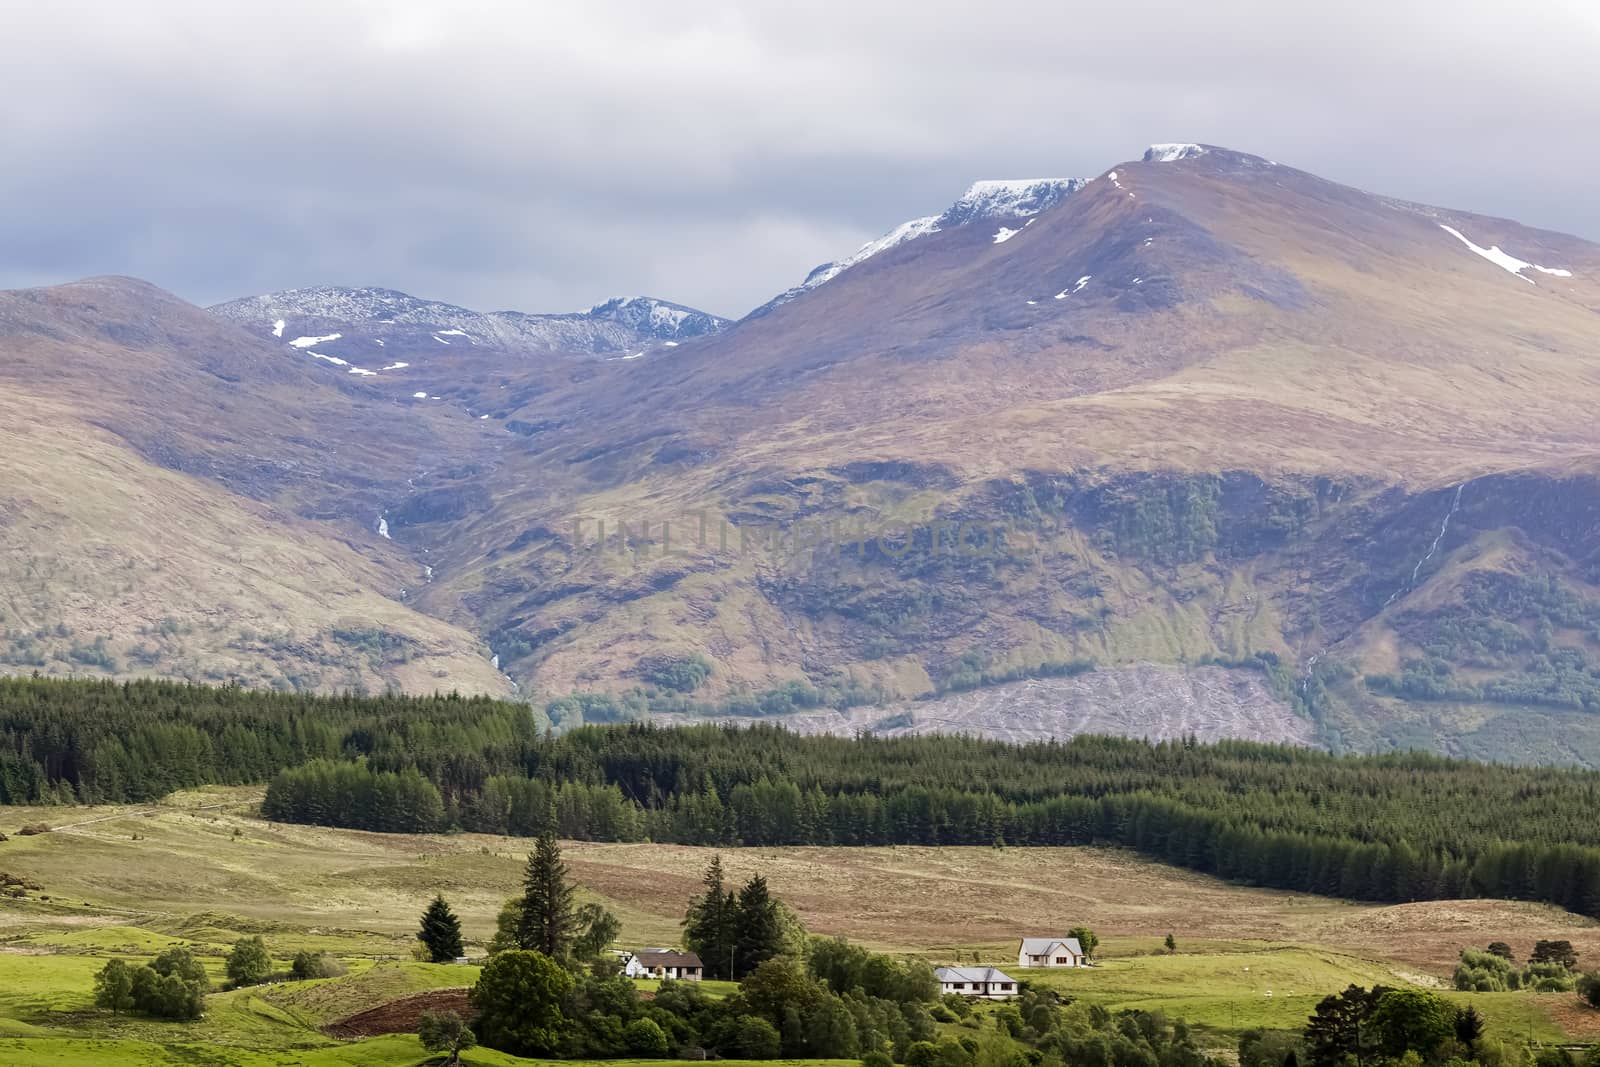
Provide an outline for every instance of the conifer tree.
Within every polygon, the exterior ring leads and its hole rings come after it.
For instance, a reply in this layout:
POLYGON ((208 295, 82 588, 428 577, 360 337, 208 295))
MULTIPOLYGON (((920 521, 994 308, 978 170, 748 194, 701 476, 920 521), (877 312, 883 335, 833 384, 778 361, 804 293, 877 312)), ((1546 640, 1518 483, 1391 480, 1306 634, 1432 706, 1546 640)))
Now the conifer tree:
POLYGON ((705 893, 692 900, 684 921, 686 946, 701 957, 708 978, 733 979, 736 902, 733 893, 725 888, 723 865, 719 856, 714 856, 704 875, 705 893))
POLYGON ((568 956, 575 932, 573 891, 554 833, 547 831, 537 838, 534 850, 529 855, 524 877, 524 892, 517 935, 519 948, 539 952, 560 961, 568 956))
POLYGON ((734 936, 735 978, 743 978, 763 962, 780 954, 783 940, 783 931, 776 902, 772 900, 765 878, 756 874, 738 892, 734 918, 734 936))
POLYGON ((441 894, 436 896, 423 914, 417 938, 428 952, 431 962, 438 963, 453 961, 463 955, 464 951, 459 920, 441 894))

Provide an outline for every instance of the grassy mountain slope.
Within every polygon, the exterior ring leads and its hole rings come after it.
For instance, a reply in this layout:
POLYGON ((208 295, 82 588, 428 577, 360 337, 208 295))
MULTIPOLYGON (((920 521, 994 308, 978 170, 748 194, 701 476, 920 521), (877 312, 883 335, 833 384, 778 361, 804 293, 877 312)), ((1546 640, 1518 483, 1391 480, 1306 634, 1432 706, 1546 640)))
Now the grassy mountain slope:
MULTIPOLYGON (((1593 399, 1600 394, 1600 247, 1500 220, 1390 201, 1249 156, 1214 149, 1180 162, 1121 164, 999 243, 993 220, 922 237, 868 259, 826 284, 685 352, 547 381, 507 418, 533 429, 507 449, 501 494, 437 549, 452 565, 427 602, 476 616, 517 673, 548 692, 636 685, 654 660, 704 654, 717 666, 701 692, 712 698, 792 681, 877 697, 930 696, 960 674, 1002 678, 1085 658, 1102 667, 1213 662, 1271 674, 1280 701, 1315 719, 1326 742, 1370 747, 1415 743, 1519 757, 1600 758, 1581 697, 1464 708, 1365 684, 1408 656, 1394 632, 1400 604, 1425 604, 1432 578, 1479 536, 1510 542, 1523 570, 1556 576, 1580 602, 1595 600, 1593 527, 1553 512, 1595 502, 1593 399), (1002 551, 967 555, 933 550, 931 523, 962 520, 1009 528, 1002 551), (594 553, 598 519, 625 524, 642 551, 594 553), (856 543, 907 524, 918 528, 908 554, 856 543), (1534 264, 1516 273, 1476 252, 1444 226, 1534 264), (1527 730, 1508 751, 1492 721, 1508 713, 1527 730), (1441 533, 1441 522, 1464 483, 1462 513, 1441 533), (774 528, 804 543, 768 546, 774 528)), ((1593 657, 1593 639, 1568 636, 1577 656, 1593 657)))
POLYGON ((0 667, 56 673, 161 674, 203 680, 314 688, 453 688, 504 694, 508 688, 473 635, 407 607, 403 590, 424 583, 422 568, 354 518, 377 508, 358 502, 395 474, 394 444, 353 430, 362 417, 345 395, 320 385, 230 328, 142 283, 106 280, 0 297, 0 590, 0 667), (335 469, 354 473, 340 521, 314 523, 295 511, 326 512, 340 496, 335 469))

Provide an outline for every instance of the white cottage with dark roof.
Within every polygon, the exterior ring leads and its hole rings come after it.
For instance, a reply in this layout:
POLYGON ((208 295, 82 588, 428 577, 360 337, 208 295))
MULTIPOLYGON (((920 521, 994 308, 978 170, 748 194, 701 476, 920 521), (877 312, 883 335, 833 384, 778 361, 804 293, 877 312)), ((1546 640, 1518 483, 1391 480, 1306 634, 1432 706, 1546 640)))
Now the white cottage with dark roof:
POLYGON ((1018 955, 1018 966, 1024 968, 1055 967, 1078 967, 1087 966, 1087 959, 1077 938, 1071 937, 1021 938, 1018 955))
POLYGON ((1019 992, 1016 981, 994 967, 941 967, 934 970, 941 987, 941 994, 951 994, 986 999, 1008 999, 1016 997, 1019 992))

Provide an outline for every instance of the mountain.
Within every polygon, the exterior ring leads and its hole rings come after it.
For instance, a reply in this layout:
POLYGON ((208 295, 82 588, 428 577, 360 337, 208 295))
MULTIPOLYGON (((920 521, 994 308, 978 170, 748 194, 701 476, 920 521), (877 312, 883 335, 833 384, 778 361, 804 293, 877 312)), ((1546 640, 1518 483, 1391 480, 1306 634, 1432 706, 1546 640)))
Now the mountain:
POLYGON ((101 278, 47 289, 0 292, 0 666, 10 670, 126 676, 145 674, 280 688, 511 691, 479 637, 407 605, 407 592, 427 583, 427 566, 376 533, 383 500, 448 457, 472 452, 481 429, 463 415, 368 406, 322 384, 315 369, 151 285, 129 279, 101 278))
POLYGON ((534 314, 512 311, 483 313, 382 288, 348 288, 323 286, 248 297, 213 306, 210 314, 239 326, 318 370, 330 383, 415 405, 452 400, 481 417, 504 406, 504 390, 536 388, 541 375, 566 373, 569 361, 588 359, 634 360, 649 353, 664 354, 725 329, 730 321, 688 307, 648 297, 616 297, 579 314, 534 314))
POLYGON ((443 347, 464 346, 514 352, 601 356, 678 343, 718 332, 730 324, 728 320, 677 304, 648 297, 616 297, 581 313, 535 314, 513 311, 482 313, 388 289, 322 286, 243 298, 211 307, 211 314, 239 324, 254 333, 306 348, 331 349, 369 361, 379 360, 390 351, 434 351, 443 347))
MULTIPOLYGON (((557 714, 778 715, 804 710, 804 728, 896 732, 960 729, 1029 737, 1084 729, 1293 739, 1345 750, 1420 746, 1464 755, 1600 764, 1600 282, 1600 245, 1509 221, 1386 198, 1219 145, 1163 144, 1088 179, 978 183, 945 212, 906 224, 747 316, 636 360, 657 308, 625 302, 590 312, 626 340, 535 342, 509 319, 366 289, 225 305, 210 315, 127 281, 7 294, 0 335, 8 404, 34 428, 12 479, 57 469, 57 481, 12 494, 0 518, 11 560, 51 553, 48 577, 17 576, 61 604, 13 603, 3 625, 36 635, 70 602, 77 642, 118 630, 92 608, 124 581, 146 615, 178 602, 190 618, 222 619, 258 598, 297 633, 331 633, 324 588, 385 601, 396 631, 437 623, 432 648, 477 649, 539 700, 577 691, 616 698, 561 702, 557 714), (79 434, 100 434, 136 485, 175 475, 210 508, 244 508, 264 544, 289 543, 341 570, 301 581, 305 603, 229 585, 233 565, 186 544, 163 567, 189 577, 170 588, 130 566, 121 538, 155 550, 195 526, 196 506, 149 506, 131 531, 106 533, 121 504, 56 546, 56 516, 100 506, 70 490, 110 462, 64 447, 79 434)), ((71 641, 60 639, 49 669, 68 669, 71 641)))
MULTIPOLYGON (((698 655, 714 665, 696 696, 737 702, 794 682, 834 697, 904 698, 1069 669, 1100 703, 1136 704, 1149 665, 1187 680, 1201 664, 1221 667, 1236 686, 1266 676, 1278 715, 1308 718, 1322 744, 1363 749, 1416 744, 1480 756, 1600 760, 1600 629, 1594 403, 1600 392, 1600 248, 1573 237, 1365 193, 1256 156, 1212 146, 1174 145, 1108 169, 1021 226, 982 216, 895 242, 671 360, 601 365, 580 380, 553 383, 504 416, 532 430, 507 457, 505 492, 470 524, 472 550, 450 554, 463 596, 515 673, 551 692, 636 685, 698 655), (985 556, 932 550, 936 524, 964 522, 1010 527, 1013 548, 985 556), (857 549, 853 530, 915 526, 916 550, 857 549), (600 519, 614 544, 619 523, 644 552, 593 552, 600 519), (803 542, 799 552, 766 545, 779 534, 803 542)), ((911 708, 957 727, 942 699, 911 708)), ((1048 678, 1025 685, 1031 699, 1068 681, 1048 678)), ((455 595, 449 582, 428 594, 442 604, 455 595)))
MULTIPOLYGON (((1059 202, 1087 184, 1083 179, 1013 179, 977 181, 953 204, 941 214, 913 219, 900 224, 879 238, 864 245, 849 257, 815 267, 800 285, 784 292, 756 310, 752 315, 761 315, 809 290, 830 281, 844 271, 876 255, 920 237, 980 221, 1010 221, 1027 220, 1059 202)), ((1020 230, 1001 225, 992 236, 993 243, 1003 243, 1020 230)))

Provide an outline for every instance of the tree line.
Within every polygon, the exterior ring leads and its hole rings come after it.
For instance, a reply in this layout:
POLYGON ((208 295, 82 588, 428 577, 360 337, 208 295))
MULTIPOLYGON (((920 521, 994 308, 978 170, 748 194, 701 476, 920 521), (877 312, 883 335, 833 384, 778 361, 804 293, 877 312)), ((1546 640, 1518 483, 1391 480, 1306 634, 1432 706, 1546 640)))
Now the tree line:
POLYGON ((1122 845, 1169 863, 1243 882, 1372 901, 1499 897, 1544 901, 1600 917, 1600 774, 1591 771, 1478 764, 1413 753, 1358 757, 1241 742, 1206 744, 1093 737, 1018 745, 963 737, 805 737, 772 725, 660 728, 647 724, 583 727, 555 737, 526 706, 455 696, 316 697, 147 682, 129 684, 5 679, 0 681, 0 802, 32 802, 47 795, 90 801, 150 799, 174 788, 217 782, 269 782, 263 813, 272 819, 395 831, 452 829, 595 840, 646 840, 705 845, 1122 845))

